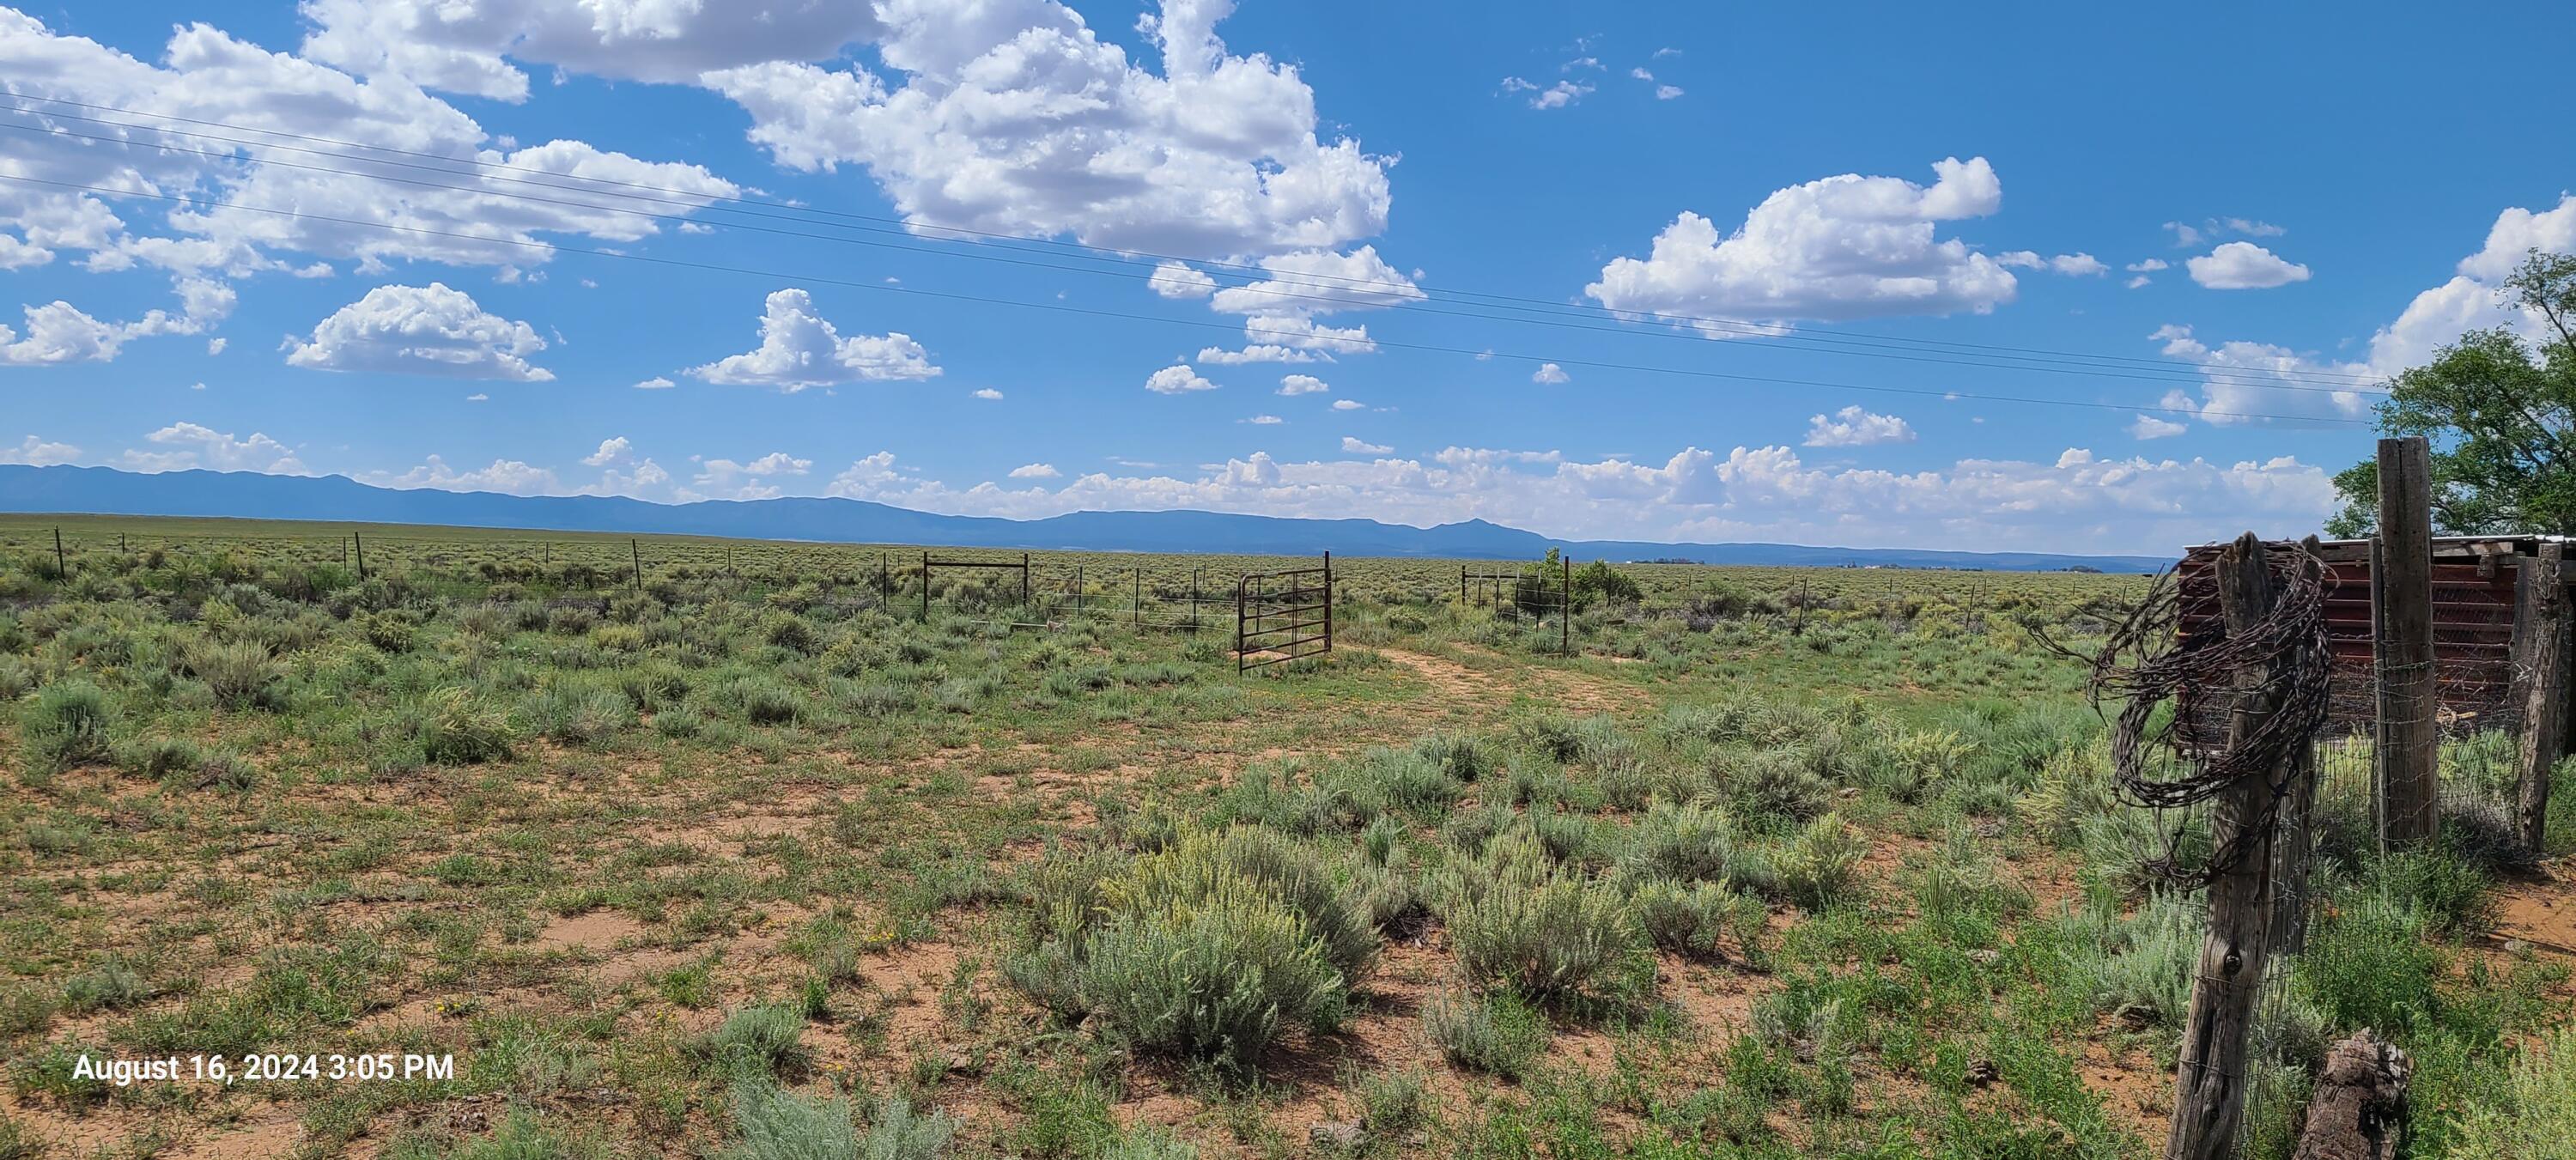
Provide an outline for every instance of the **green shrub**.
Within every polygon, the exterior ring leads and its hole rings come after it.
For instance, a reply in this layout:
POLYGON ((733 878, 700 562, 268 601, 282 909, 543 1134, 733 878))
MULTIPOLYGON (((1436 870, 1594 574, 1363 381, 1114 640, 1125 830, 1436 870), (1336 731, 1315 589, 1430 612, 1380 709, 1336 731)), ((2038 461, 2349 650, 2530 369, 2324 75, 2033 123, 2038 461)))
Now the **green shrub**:
POLYGON ((1813 769, 1805 753, 1797 750, 1766 749, 1755 751, 1729 751, 1717 773, 1720 786, 1733 813, 1758 826, 1768 822, 1791 824, 1808 822, 1828 810, 1834 787, 1813 769))
POLYGON ((1292 1025, 1327 1030, 1342 1017, 1350 982, 1369 969, 1379 940, 1368 909, 1335 884, 1311 853, 1273 832, 1242 826, 1219 834, 1192 834, 1165 851, 1132 859, 1105 850, 1053 854, 1024 876, 1023 891, 1035 910, 1028 945, 1005 961, 1005 974, 1037 1000, 1062 1014, 1088 1013, 1138 1048, 1208 1060, 1233 1068, 1250 1063, 1292 1025))
POLYGON ((1803 827, 1775 857, 1773 865, 1779 888, 1788 899, 1811 911, 1822 910, 1849 895, 1857 885, 1857 871, 1868 848, 1866 836, 1830 812, 1803 827))
POLYGON ((1422 1005, 1424 1032, 1450 1062, 1463 1068, 1517 1080, 1529 1073, 1552 1036, 1544 1015, 1514 996, 1449 993, 1435 996, 1422 1005))
POLYGON ((111 752, 110 734, 117 714, 106 692, 85 680, 67 680, 45 685, 20 716, 21 737, 33 764, 44 770, 58 770, 107 760, 111 752))
POLYGON ((1647 935, 1657 948, 1695 958, 1714 959, 1720 956, 1722 943, 1731 937, 1748 959, 1758 956, 1767 913, 1759 900, 1718 883, 1702 882, 1685 884, 1659 879, 1642 883, 1631 893, 1630 903, 1647 935))
POLYGON ((76 1012, 123 1009, 138 1004, 151 996, 153 990, 140 974, 122 962, 107 962, 73 978, 64 985, 64 1002, 67 1007, 76 1012))
POLYGON ((1452 906, 1446 915, 1449 940, 1467 977, 1483 986, 1505 986, 1536 1001, 1549 1002, 1623 997, 1637 989, 1647 943, 1624 899, 1609 885, 1559 874, 1533 886, 1502 885, 1452 906))
POLYGON ((1162 899, 1185 905, 1224 894, 1237 881, 1245 882, 1294 916, 1347 984, 1355 984, 1367 974, 1381 943, 1364 910, 1336 884, 1327 868, 1306 848, 1274 832, 1256 827, 1233 827, 1215 834, 1193 834, 1170 850, 1135 860, 1131 872, 1105 886, 1111 906, 1134 906, 1162 899))
POLYGON ((410 615, 400 610, 387 609, 368 613, 359 618, 360 636, 373 647, 388 654, 396 654, 410 651, 416 642, 417 624, 410 615))
POLYGON ((2447 1155, 2457 1160, 2540 1160, 2576 1156, 2576 1070, 2576 1028, 2562 1028, 2526 1047, 2512 1065, 2508 1076, 2495 1095, 2472 1104, 2461 1117, 2458 1137, 2447 1155))
POLYGON ((134 774, 158 780, 195 773, 205 760, 204 751, 193 741, 185 738, 153 737, 117 745, 116 762, 121 769, 134 774))
POLYGON ((582 745, 611 735, 632 723, 633 716, 629 701, 622 693, 605 688, 555 685, 530 694, 520 701, 516 715, 520 731, 568 745, 582 745))
POLYGON ((801 1067, 807 1057, 799 1041, 805 1026, 805 1015, 795 1004, 770 1004, 744 1008, 734 1012, 704 1041, 704 1052, 716 1065, 734 1078, 766 1078, 801 1067))
POLYGON ((1737 838, 1733 821, 1724 813, 1699 804, 1680 805, 1658 802, 1631 829, 1618 863, 1622 873, 1639 881, 1663 879, 1681 882, 1719 881, 1736 876, 1737 838))
POLYGON ((785 1090, 764 1079, 734 1082, 727 1098, 740 1141, 718 1154, 723 1160, 855 1160, 861 1153, 851 1105, 845 1099, 820 1099, 785 1090))
POLYGON ((1084 1005, 1135 1046, 1239 1067, 1253 1062, 1291 1023, 1327 1031, 1340 1021, 1346 1001, 1342 979, 1297 917, 1271 902, 1252 884, 1235 878, 1217 894, 1192 905, 1155 905, 1121 914, 1087 940, 1075 985, 1084 1005))
POLYGON ((202 638, 190 641, 181 651, 183 671, 205 684, 218 703, 231 710, 276 707, 274 684, 279 678, 278 668, 263 645, 248 640, 228 643, 202 638))
POLYGON ((472 764, 508 757, 510 750, 508 729, 503 714, 479 701, 466 687, 448 687, 432 691, 421 699, 411 713, 412 734, 426 760, 443 764, 472 764))
POLYGON ((936 1160, 947 1155, 955 1134, 956 1122, 944 1113, 934 1111, 925 1116, 917 1112, 908 1100, 898 1097, 886 1101, 876 1109, 866 1135, 861 1139, 858 1154, 859 1160, 936 1160))
POLYGON ((2076 964, 2094 1009, 2105 1012, 2132 1012, 2157 1025, 2179 1028, 2186 1013, 2206 927, 2205 911, 2194 898, 2171 892, 2154 893, 2132 916, 2121 918, 2114 899, 2098 898, 2078 921, 2076 964))
POLYGON ((796 724, 805 714, 804 698, 797 691, 766 677, 745 675, 737 678, 722 688, 723 699, 738 710, 748 723, 760 725, 796 724))

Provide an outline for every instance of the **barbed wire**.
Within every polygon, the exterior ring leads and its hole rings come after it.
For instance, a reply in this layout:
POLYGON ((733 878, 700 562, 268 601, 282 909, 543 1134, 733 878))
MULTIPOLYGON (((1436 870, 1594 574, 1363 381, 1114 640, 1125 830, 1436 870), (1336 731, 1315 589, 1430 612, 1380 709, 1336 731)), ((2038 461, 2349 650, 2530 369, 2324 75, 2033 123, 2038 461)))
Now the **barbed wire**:
POLYGON ((2125 800, 2160 813, 2201 805, 2249 779, 2260 778, 2267 789, 2258 816, 2225 836, 2200 867, 2182 864, 2183 828, 2174 827, 2163 854, 2147 862, 2148 871, 2180 885, 2205 885, 2231 870, 2268 839, 2295 771, 2328 716, 2333 665, 2324 616, 2325 564, 2296 545, 2265 545, 2263 563, 2278 594, 2271 608, 2243 631, 2189 638, 2180 634, 2183 600, 2178 575, 2170 569, 2153 580, 2148 593, 2120 618, 2099 650, 2088 658, 2040 635, 2045 645, 2089 661, 2088 698, 2098 713, 2107 699, 2125 702, 2109 724, 2114 783, 2125 800), (2229 727, 2223 741, 2208 736, 2215 723, 2243 712, 2244 728, 2229 727))

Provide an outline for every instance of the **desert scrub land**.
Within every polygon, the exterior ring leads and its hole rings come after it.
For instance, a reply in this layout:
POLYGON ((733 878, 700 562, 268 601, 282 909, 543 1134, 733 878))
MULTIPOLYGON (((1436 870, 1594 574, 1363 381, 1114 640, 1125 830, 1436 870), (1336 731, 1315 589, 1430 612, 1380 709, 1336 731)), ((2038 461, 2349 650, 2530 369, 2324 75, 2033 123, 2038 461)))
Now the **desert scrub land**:
MULTIPOLYGON (((814 546, 648 541, 639 585, 625 543, 370 528, 369 578, 340 563, 327 531, 78 520, 66 570, 20 520, 0 580, 0 1156, 729 1157, 2149 1157, 2161 1141, 2200 905, 2141 870, 2173 823, 2117 801, 2079 667, 2035 644, 2025 622, 2081 643, 2135 578, 1646 566, 1585 600, 1563 656, 1554 633, 1454 601, 1454 562, 1348 561, 1333 654, 1238 678, 1227 632, 1140 631, 1106 613, 1017 630, 998 581, 942 574, 932 614, 814 546), (79 1059, 264 1052, 451 1055, 451 1078, 110 1084, 80 1076, 79 1059)), ((2329 795, 2309 948, 2278 971, 2259 1032, 2252 1154, 2283 1157, 2325 1045, 2366 1025, 2415 1056, 2413 1157, 2569 1156, 2575 892, 2552 874, 2576 839, 2576 779, 2562 777, 2552 863, 2507 865, 2472 812, 2441 851, 2381 857, 2329 795)), ((1149 567, 1139 584, 1285 564, 1210 557, 1094 557, 1085 577, 1149 567)), ((2494 766, 2494 741, 2467 736, 2447 754, 2463 778, 2494 766)))

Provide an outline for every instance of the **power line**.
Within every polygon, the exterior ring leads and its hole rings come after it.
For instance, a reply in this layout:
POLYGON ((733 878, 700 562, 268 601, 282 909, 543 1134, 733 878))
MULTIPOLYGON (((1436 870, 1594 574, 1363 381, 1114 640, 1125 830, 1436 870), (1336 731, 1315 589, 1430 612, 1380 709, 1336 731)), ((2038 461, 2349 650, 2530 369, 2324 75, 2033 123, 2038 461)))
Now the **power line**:
MULTIPOLYGON (((333 224, 619 260, 981 304, 1236 332, 1236 326, 1218 321, 1161 317, 1058 303, 1031 302, 952 292, 571 246, 533 240, 501 238, 311 213, 302 211, 120 189, 92 184, 1 174, 0 180, 214 208, 223 208, 333 224)), ((1754 375, 1557 356, 1546 356, 1374 338, 1365 340, 1376 347, 1544 364, 1787 386, 2145 413, 2310 422, 2340 425, 2365 425, 2359 420, 2017 396, 1754 375)), ((1267 335, 1296 340, 1312 340, 1310 332, 1259 327, 1246 323, 1240 332, 1253 336, 1267 335)))
MULTIPOLYGON (((1280 271, 1261 266, 1024 238, 1005 234, 802 206, 733 194, 707 194, 609 178, 593 177, 331 138, 29 94, 7 94, 15 98, 267 135, 478 167, 470 172, 367 157, 354 157, 262 141, 250 141, 45 110, 19 108, 21 112, 135 130, 211 140, 255 148, 281 149, 365 164, 397 166, 486 181, 505 181, 561 191, 680 205, 702 212, 727 212, 799 222, 818 216, 881 224, 897 228, 836 227, 912 237, 930 231, 1009 243, 994 249, 1090 261, 1117 261, 1131 266, 1140 260, 1177 262, 1259 276, 1264 281, 1319 288, 1338 282, 1358 289, 1431 296, 1417 284, 1305 271, 1280 271), (648 197, 595 188, 494 176, 483 169, 556 177, 670 196, 648 197), (716 202, 787 210, 783 215, 720 206, 716 202)), ((2314 370, 2266 372, 2258 379, 2232 382, 2219 376, 2240 372, 2146 357, 1893 336, 1729 318, 1653 312, 1625 311, 1509 295, 1444 289, 1439 292, 1452 298, 1490 301, 1466 304, 1567 317, 1598 318, 1626 321, 1640 316, 1737 334, 1819 346, 1993 352, 1982 357, 2009 359, 2013 362, 1979 362, 1918 358, 1909 359, 1991 369, 2041 370, 2049 365, 2082 368, 2095 375, 2190 383, 2204 382, 2260 389, 2289 389, 2292 383, 2343 384, 2329 387, 2338 392, 2385 394, 2368 386, 2383 379, 2366 373, 2314 370), (2184 378, 2117 373, 2120 365, 2184 373, 2184 378)), ((214 157, 232 156, 43 127, 14 125, 21 129, 214 157)), ((299 165, 270 158, 252 158, 258 162, 379 180, 404 181, 390 176, 299 165)), ((1362 308, 1384 306, 1389 303, 1292 294, 1271 290, 1264 293, 1362 308)), ((623 207, 582 205, 600 212, 661 216, 623 207)), ((518 196, 499 191, 438 186, 433 183, 409 182, 490 196, 518 196)), ((887 247, 946 256, 990 257, 914 247, 887 247)), ((1619 327, 1577 327, 1608 332, 1662 334, 1619 327)), ((1460 316, 1492 319, 1496 316, 1449 311, 1460 316)), ((1100 273, 1104 271, 1048 266, 1077 272, 1100 273)), ((1861 357, 1900 357, 1859 355, 1857 351, 1831 350, 1861 357)), ((737 228, 758 229, 730 222, 737 228)))

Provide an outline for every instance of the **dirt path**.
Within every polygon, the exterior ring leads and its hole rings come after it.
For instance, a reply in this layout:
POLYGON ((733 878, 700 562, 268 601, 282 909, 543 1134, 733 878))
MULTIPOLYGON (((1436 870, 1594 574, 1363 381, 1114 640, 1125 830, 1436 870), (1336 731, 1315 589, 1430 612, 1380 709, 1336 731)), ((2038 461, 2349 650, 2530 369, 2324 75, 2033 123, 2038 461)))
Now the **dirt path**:
POLYGON ((1387 647, 1377 647, 1372 650, 1407 669, 1430 685, 1436 700, 1450 707, 1495 706, 1523 694, 1578 714, 1619 712, 1637 707, 1652 699, 1646 691, 1601 680, 1588 675, 1552 667, 1526 667, 1520 670, 1526 682, 1511 681, 1441 656, 1387 647))

